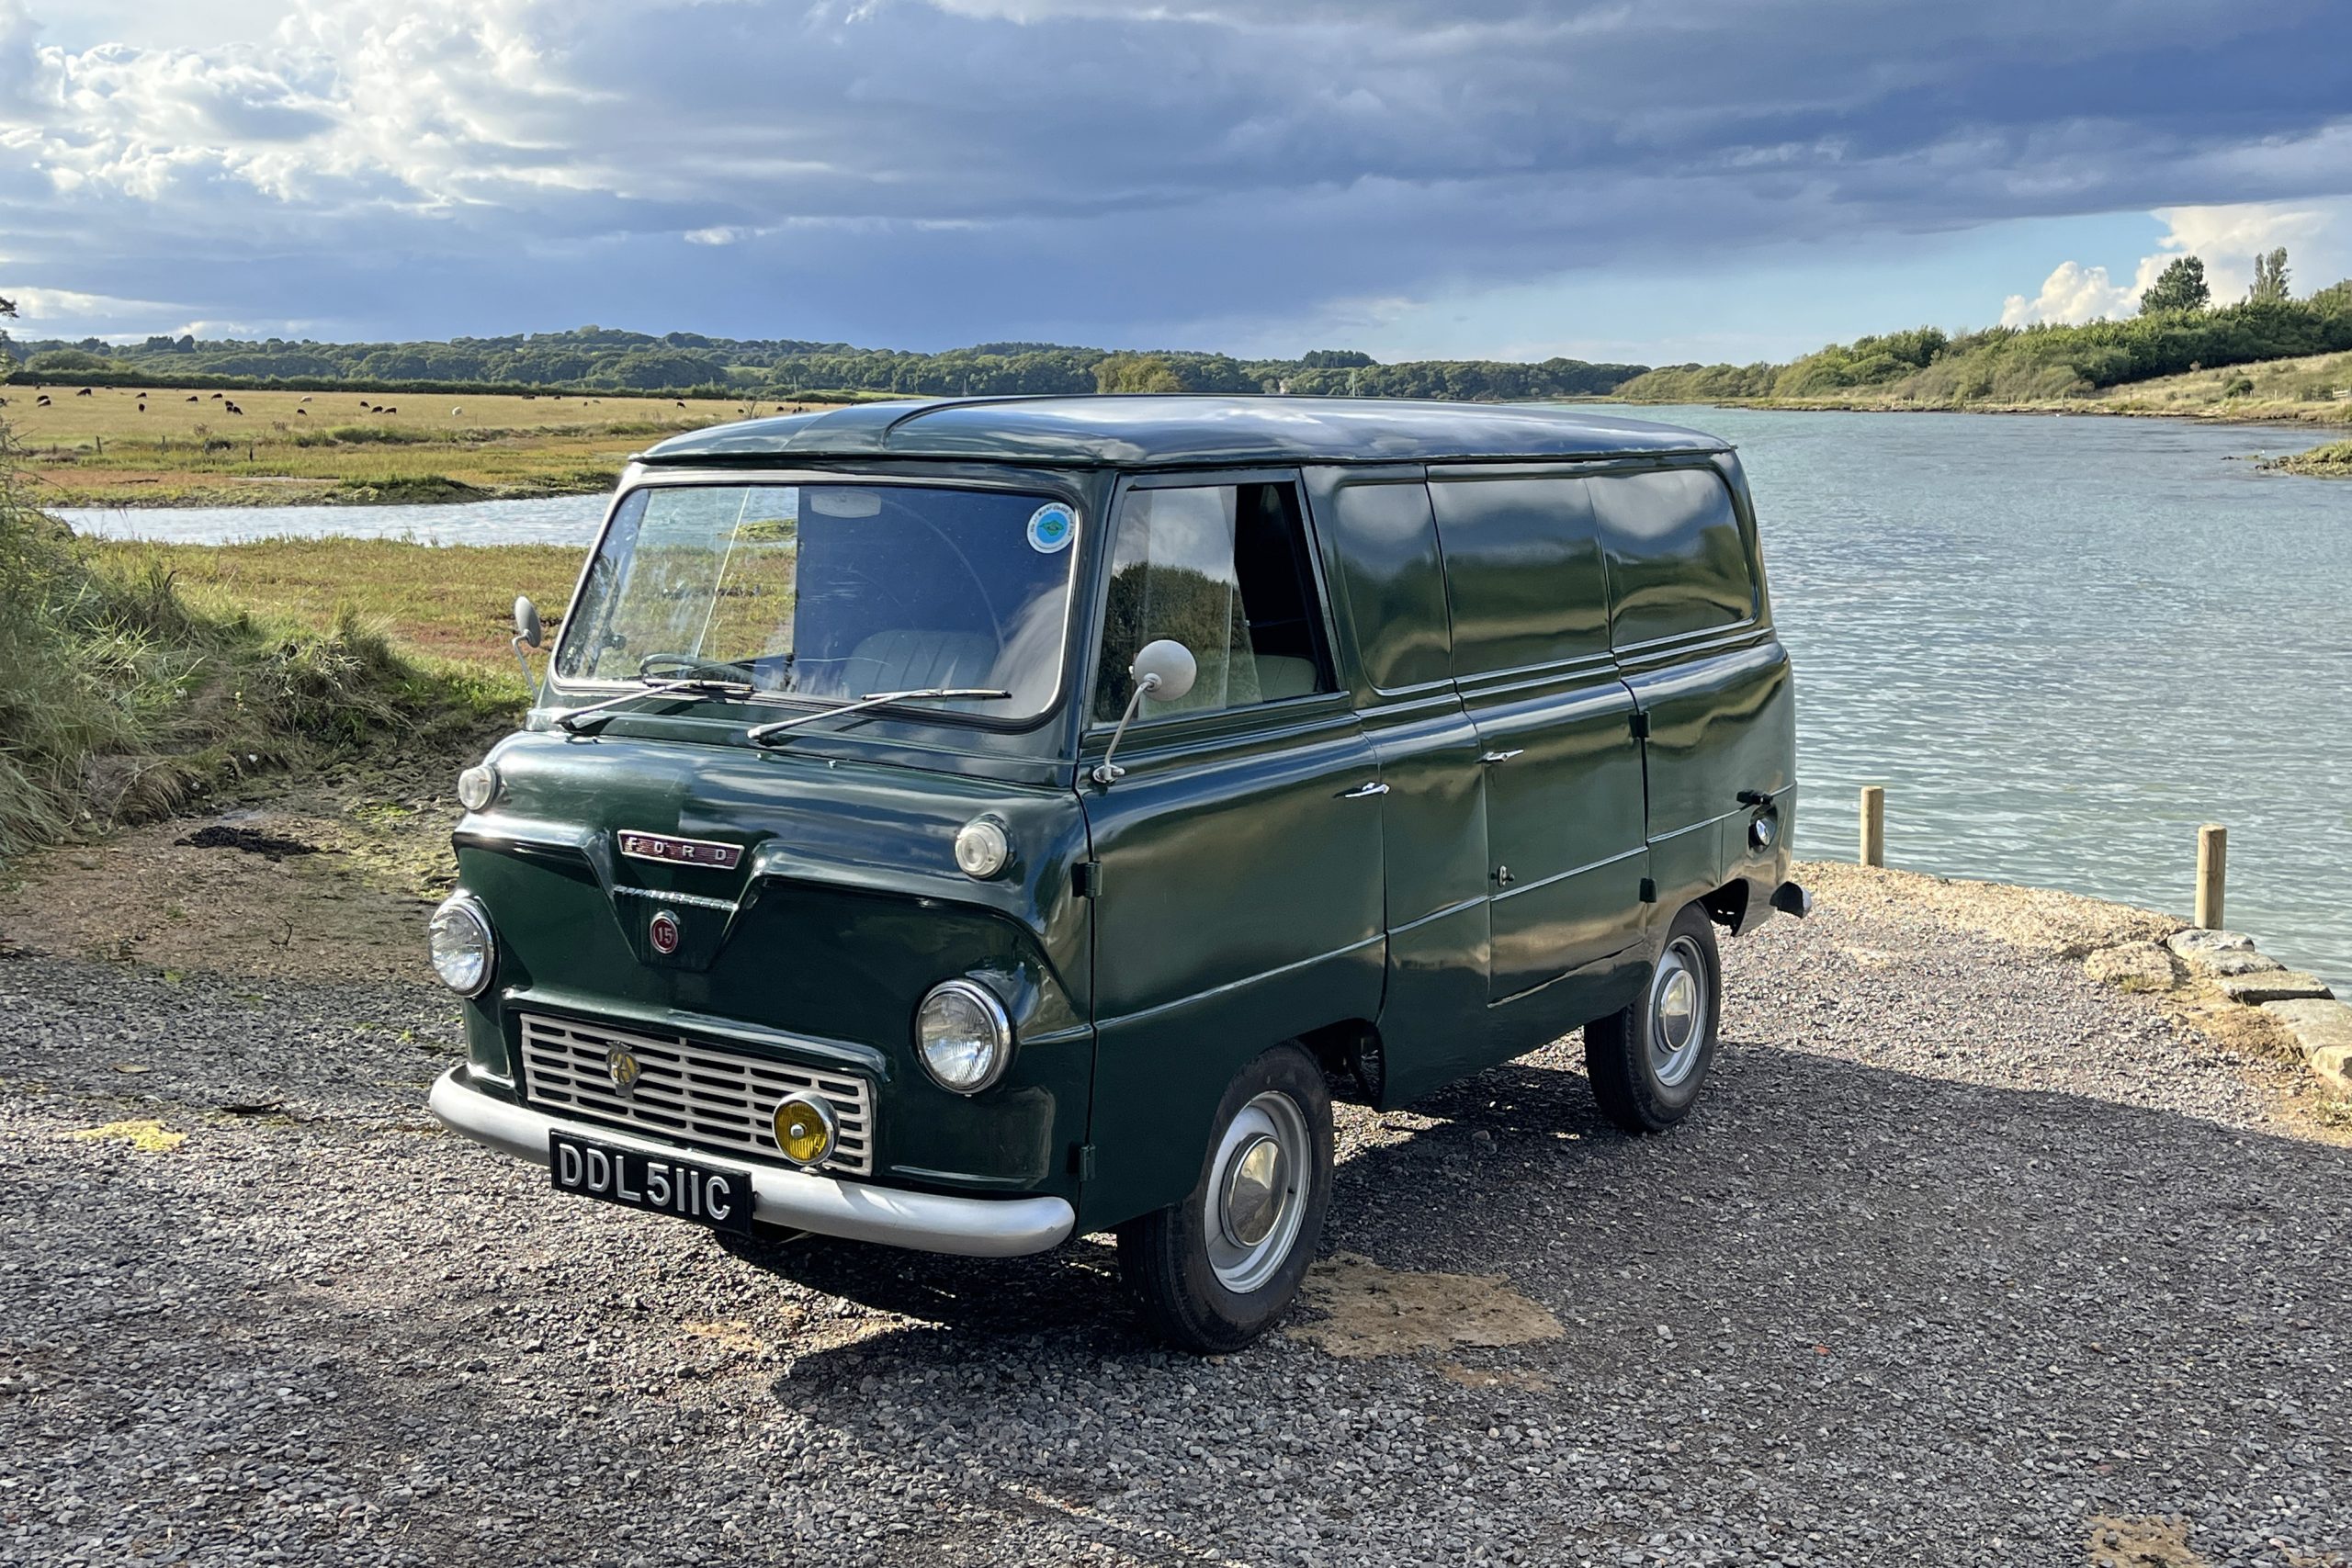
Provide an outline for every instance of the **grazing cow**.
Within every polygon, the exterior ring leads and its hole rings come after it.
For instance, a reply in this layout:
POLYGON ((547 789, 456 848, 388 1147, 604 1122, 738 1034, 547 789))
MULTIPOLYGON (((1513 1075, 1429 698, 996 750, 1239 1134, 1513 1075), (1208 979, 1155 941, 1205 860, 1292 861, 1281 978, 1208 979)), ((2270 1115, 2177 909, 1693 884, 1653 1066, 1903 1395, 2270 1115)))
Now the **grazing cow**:
POLYGON ((224 410, 232 414, 243 416, 244 412, 232 400, 224 400, 224 410))
POLYGON ((687 405, 682 400, 673 400, 676 406, 682 409, 687 405))
POLYGON ((312 400, 310 395, 305 395, 297 400, 300 403, 307 403, 312 400))
POLYGON ((375 413, 380 413, 385 412, 384 408, 379 405, 373 405, 368 408, 368 412, 375 413))
POLYGON ((223 394, 218 391, 209 395, 209 400, 223 400, 223 394))
POLYGON ((462 417, 463 413, 462 407, 453 407, 450 412, 453 418, 462 417))
POLYGON ((397 414, 399 411, 395 406, 387 406, 378 412, 379 412, 389 414, 397 414))
POLYGON ((78 390, 74 395, 78 397, 91 397, 93 394, 93 389, 86 387, 78 390))
POLYGON ((38 396, 36 407, 46 407, 51 405, 51 400, 47 394, 38 396))
POLYGON ((188 394, 184 400, 192 402, 200 401, 199 397, 196 394, 188 394))

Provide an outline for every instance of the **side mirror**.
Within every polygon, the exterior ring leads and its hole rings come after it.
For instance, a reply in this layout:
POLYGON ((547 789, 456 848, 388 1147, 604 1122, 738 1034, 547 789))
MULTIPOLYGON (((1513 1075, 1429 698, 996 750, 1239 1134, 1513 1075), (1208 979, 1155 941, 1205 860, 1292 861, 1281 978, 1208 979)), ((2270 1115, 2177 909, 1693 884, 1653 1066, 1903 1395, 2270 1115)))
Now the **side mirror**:
POLYGON ((1179 701, 1192 690, 1197 679, 1198 668, 1195 657, 1182 643, 1170 639, 1159 639, 1143 646, 1131 665, 1130 673, 1139 692, 1145 693, 1158 702, 1179 701))
POLYGON ((537 648, 543 640, 544 629, 539 613, 534 602, 526 595, 518 595, 514 601, 513 612, 515 635, 510 643, 519 664, 526 691, 537 693, 537 683, 525 650, 526 647, 537 648))
POLYGON ((1112 761, 1125 732, 1147 696, 1164 702, 1178 701, 1193 689, 1198 673, 1196 658, 1184 645, 1172 639, 1159 639, 1143 646, 1129 668, 1134 690, 1100 764, 1090 774, 1098 784, 1108 786, 1125 774, 1112 761))

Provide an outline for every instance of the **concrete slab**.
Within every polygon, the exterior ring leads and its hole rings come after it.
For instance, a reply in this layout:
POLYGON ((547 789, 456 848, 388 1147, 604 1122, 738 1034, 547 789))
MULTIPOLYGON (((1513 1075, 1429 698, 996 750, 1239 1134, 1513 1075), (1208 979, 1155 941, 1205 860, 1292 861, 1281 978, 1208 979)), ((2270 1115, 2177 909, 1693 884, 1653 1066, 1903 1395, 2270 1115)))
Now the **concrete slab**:
POLYGON ((2284 1024, 2295 1037, 2313 1072, 2340 1095, 2352 1099, 2352 1005, 2339 1000, 2303 998, 2265 1003, 2263 1010, 2284 1024))
POLYGON ((2213 980, 2214 987, 2233 1000, 2250 1005, 2301 999, 2326 999, 2335 995, 2327 984, 2310 973, 2280 969, 2243 975, 2216 976, 2213 980))

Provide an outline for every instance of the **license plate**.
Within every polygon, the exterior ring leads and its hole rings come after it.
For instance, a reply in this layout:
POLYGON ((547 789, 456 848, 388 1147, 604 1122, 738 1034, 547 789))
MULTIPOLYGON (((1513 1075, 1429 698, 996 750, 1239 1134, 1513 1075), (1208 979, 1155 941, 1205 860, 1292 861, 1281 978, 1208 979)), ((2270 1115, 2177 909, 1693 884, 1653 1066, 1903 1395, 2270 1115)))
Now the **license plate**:
POLYGON ((683 1159, 604 1145, 550 1130, 548 1168, 554 1189, 627 1207, 684 1219, 726 1231, 748 1235, 752 1230, 753 1196, 748 1173, 710 1168, 683 1159))

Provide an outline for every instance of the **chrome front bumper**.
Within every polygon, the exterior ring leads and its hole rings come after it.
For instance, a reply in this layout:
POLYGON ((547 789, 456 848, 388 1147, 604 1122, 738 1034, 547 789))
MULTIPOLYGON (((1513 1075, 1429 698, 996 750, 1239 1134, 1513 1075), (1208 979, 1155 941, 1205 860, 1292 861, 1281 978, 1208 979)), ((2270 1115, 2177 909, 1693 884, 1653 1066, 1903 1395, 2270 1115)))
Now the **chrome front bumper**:
POLYGON ((1058 1197, 989 1199, 917 1192, 716 1156, 594 1123, 563 1119, 490 1096, 473 1085, 462 1065, 443 1074, 431 1089, 430 1110, 446 1125, 492 1148, 545 1167, 548 1159, 548 1132, 557 1129, 605 1145, 661 1156, 684 1155, 749 1171, 754 1193, 754 1218, 764 1224, 919 1250, 974 1257, 1011 1257, 1044 1251, 1069 1237, 1076 1220, 1071 1204, 1058 1197))

